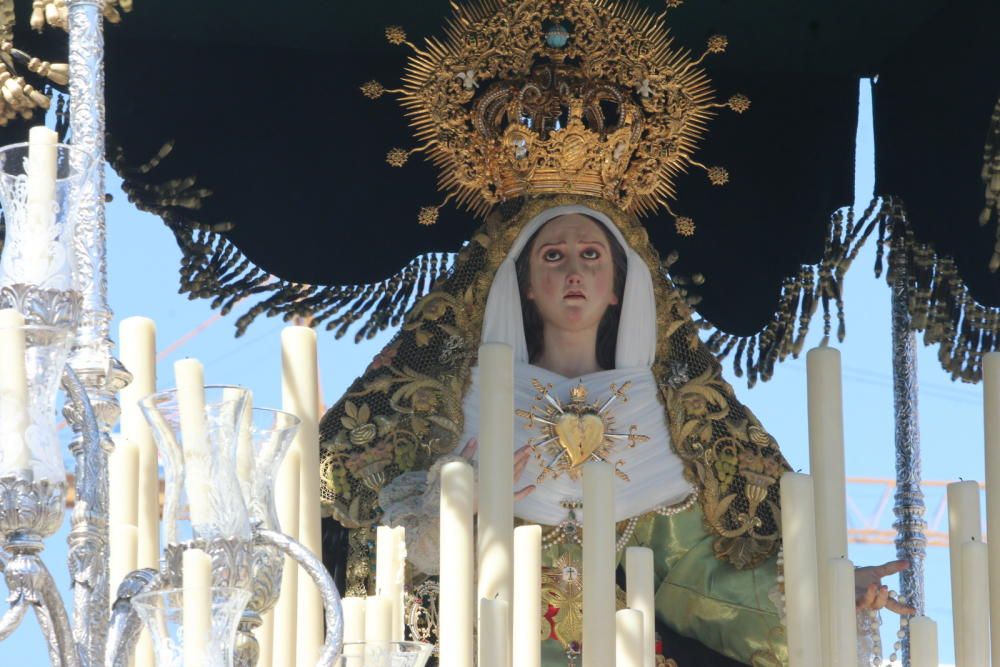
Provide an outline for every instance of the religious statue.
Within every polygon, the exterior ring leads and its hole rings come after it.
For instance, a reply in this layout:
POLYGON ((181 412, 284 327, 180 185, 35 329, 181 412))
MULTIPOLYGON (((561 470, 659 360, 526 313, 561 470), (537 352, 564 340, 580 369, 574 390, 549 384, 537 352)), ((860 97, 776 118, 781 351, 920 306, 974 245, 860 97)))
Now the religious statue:
MULTIPOLYGON (((485 342, 507 343, 515 353, 516 521, 544 525, 543 665, 570 665, 581 649, 580 546, 583 507, 579 465, 595 458, 614 464, 619 554, 628 545, 650 546, 655 552, 656 602, 665 654, 685 665, 786 665, 787 651, 781 616, 779 478, 788 468, 774 439, 735 395, 715 357, 702 342, 691 308, 667 275, 670 258, 660 258, 639 218, 673 199, 675 175, 701 165, 692 156, 715 109, 745 110, 749 102, 740 95, 718 104, 698 58, 672 48, 661 19, 629 5, 596 0, 491 0, 456 7, 445 38, 413 51, 401 95, 429 159, 442 169, 441 188, 486 219, 458 255, 450 272, 414 305, 398 333, 321 423, 323 508, 346 532, 346 594, 362 596, 372 589, 375 525, 405 525, 411 589, 436 576, 440 544, 436 521, 440 466, 458 456, 475 460, 478 425, 478 346, 485 342)), ((858 578, 864 604, 883 607, 887 601, 877 579, 906 565, 863 568, 858 578)), ((394 149, 389 163, 402 165, 411 151, 394 149)), ((399 28, 388 29, 390 42, 410 44, 399 28)), ((707 177, 724 184, 725 169, 710 167, 707 177)), ((712 37, 707 52, 725 49, 725 38, 712 37)), ((419 221, 433 224, 436 208, 424 208, 419 221)), ((373 81, 363 88, 373 98, 385 90, 373 81)))

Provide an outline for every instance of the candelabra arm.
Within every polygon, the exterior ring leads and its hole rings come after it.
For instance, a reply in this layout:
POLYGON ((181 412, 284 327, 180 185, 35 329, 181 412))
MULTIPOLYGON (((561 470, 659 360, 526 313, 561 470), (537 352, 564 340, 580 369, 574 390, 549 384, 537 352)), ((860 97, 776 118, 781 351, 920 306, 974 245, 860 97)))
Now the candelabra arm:
POLYGON ((51 664, 57 667, 80 667, 80 662, 66 610, 53 578, 40 557, 41 543, 30 537, 9 539, 6 547, 13 555, 4 572, 13 605, 0 622, 0 640, 10 634, 24 617, 27 608, 33 607, 47 643, 51 664))
POLYGON ((78 416, 81 429, 84 450, 89 450, 101 444, 101 429, 95 412, 89 398, 86 388, 73 368, 67 364, 64 370, 62 385, 73 408, 74 414, 78 416))
POLYGON ((332 667, 334 660, 340 652, 343 644, 343 615, 340 595, 332 579, 321 561, 307 548, 292 538, 282 533, 257 527, 254 533, 255 543, 274 546, 297 562, 311 577, 319 589, 323 603, 326 631, 324 646, 316 667, 332 667))
POLYGON ((141 620, 132 606, 131 600, 138 594, 155 590, 162 587, 163 579, 155 570, 146 568, 132 572, 124 578, 117 592, 117 599, 113 606, 104 663, 105 667, 127 667, 142 629, 141 620))
POLYGON ((18 598, 7 611, 0 620, 0 643, 11 635, 18 627, 25 616, 29 608, 23 598, 18 598))
POLYGON ((50 579, 42 592, 44 603, 40 606, 35 606, 36 616, 47 642, 50 659, 50 663, 54 666, 65 667, 80 667, 79 661, 68 617, 64 607, 63 602, 56 589, 54 582, 50 579))

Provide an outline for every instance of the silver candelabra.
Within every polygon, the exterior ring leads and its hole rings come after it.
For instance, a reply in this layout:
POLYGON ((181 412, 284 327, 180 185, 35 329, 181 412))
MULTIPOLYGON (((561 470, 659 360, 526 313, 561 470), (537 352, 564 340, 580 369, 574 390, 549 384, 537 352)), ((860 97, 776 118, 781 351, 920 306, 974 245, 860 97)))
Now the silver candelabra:
MULTIPOLYGON (((242 615, 233 651, 236 665, 254 665, 258 649, 252 633, 260 614, 275 603, 284 554, 302 566, 319 588, 324 605, 326 637, 319 665, 332 665, 343 641, 339 594, 321 562, 309 550, 260 519, 247 520, 248 531, 235 537, 193 537, 168 543, 159 571, 141 570, 129 574, 117 589, 114 604, 109 606, 109 520, 108 457, 114 446, 109 435, 120 414, 117 393, 131 381, 131 374, 113 357, 109 331, 112 314, 107 301, 107 287, 104 167, 105 140, 103 0, 68 0, 71 147, 60 147, 64 163, 47 238, 39 239, 17 231, 17 217, 24 214, 26 173, 16 173, 15 160, 9 160, 9 186, 3 194, 8 227, 4 263, 0 270, 0 306, 15 308, 25 316, 24 326, 14 327, 26 343, 28 428, 24 433, 26 461, 3 460, 0 477, 0 568, 10 592, 8 609, 0 618, 0 642, 14 633, 30 609, 35 611, 46 640, 51 664, 75 667, 127 665, 141 627, 137 603, 179 584, 181 555, 186 549, 199 548, 212 557, 213 587, 218 576, 228 585, 245 591, 251 602, 242 615), (75 462, 75 501, 72 513, 68 565, 74 590, 70 615, 41 556, 45 539, 57 532, 64 519, 67 487, 58 449, 52 464, 51 443, 55 441, 54 402, 60 376, 66 395, 64 414, 75 435, 70 446, 75 462), (71 269, 72 280, 55 285, 20 274, 16 258, 43 243, 58 246, 71 269)), ((0 394, 0 452, 11 435, 3 422, 10 422, 9 401, 0 394)))

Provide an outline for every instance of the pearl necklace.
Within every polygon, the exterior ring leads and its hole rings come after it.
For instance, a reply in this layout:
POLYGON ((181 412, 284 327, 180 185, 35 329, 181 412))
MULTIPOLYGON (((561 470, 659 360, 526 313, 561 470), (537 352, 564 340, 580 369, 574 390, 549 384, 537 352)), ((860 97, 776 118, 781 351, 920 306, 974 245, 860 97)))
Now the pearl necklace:
MULTIPOLYGON (((561 506, 568 510, 567 518, 543 536, 542 543, 544 548, 550 547, 568 542, 582 545, 582 524, 576 516, 576 510, 584 508, 581 500, 560 502, 561 506)), ((698 491, 694 491, 679 503, 672 505, 661 505, 654 508, 645 514, 632 517, 625 522, 625 527, 616 541, 616 553, 620 553, 631 540, 640 519, 649 514, 654 513, 668 517, 676 515, 692 507, 699 497, 698 491)))

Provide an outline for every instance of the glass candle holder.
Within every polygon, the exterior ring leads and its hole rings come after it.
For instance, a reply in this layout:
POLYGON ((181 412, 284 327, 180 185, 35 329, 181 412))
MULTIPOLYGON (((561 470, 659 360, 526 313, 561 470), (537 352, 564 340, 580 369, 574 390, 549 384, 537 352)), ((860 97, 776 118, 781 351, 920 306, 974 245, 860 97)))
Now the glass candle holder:
POLYGON ((65 144, 35 146, 30 157, 28 142, 0 147, 0 195, 6 226, 3 254, 0 258, 0 308, 13 307, 20 311, 29 323, 75 327, 80 317, 80 295, 76 286, 73 244, 75 228, 75 209, 70 198, 70 191, 85 180, 94 163, 87 151, 65 144))
POLYGON ((47 480, 53 484, 65 484, 65 468, 57 432, 56 401, 64 368, 70 351, 72 336, 70 329, 61 327, 33 325, 18 326, 0 326, 0 476, 30 476, 34 481, 47 480))
POLYGON ((152 430, 165 467, 165 489, 162 543, 168 546, 193 541, 249 541, 251 536, 249 519, 236 474, 236 453, 239 428, 246 406, 248 391, 238 387, 209 386, 205 388, 204 429, 198 436, 186 439, 180 425, 180 413, 177 389, 152 394, 139 403, 152 430))
MULTIPOLYGON (((132 598, 132 604, 152 638, 157 667, 185 667, 185 635, 183 617, 183 590, 178 588, 141 593, 132 598)), ((202 667, 232 667, 237 627, 243 610, 250 596, 249 592, 240 588, 211 587, 211 626, 200 658, 196 664, 202 667)))
POLYGON ((333 667, 424 667, 431 656, 433 648, 431 644, 419 642, 395 642, 387 641, 381 642, 373 641, 367 642, 345 643, 342 654, 335 659, 333 667))
MULTIPOLYGON (((254 408, 250 411, 250 451, 246 452, 242 443, 239 448, 238 459, 238 470, 251 470, 248 480, 246 474, 240 474, 240 485, 252 525, 276 531, 280 530, 275 504, 274 491, 278 470, 300 424, 300 419, 293 414, 272 409, 254 408), (252 466, 239 459, 246 456, 252 456, 252 466)), ((254 545, 252 576, 253 595, 247 610, 262 615, 276 604, 279 594, 284 555, 275 547, 268 545, 254 545)))

